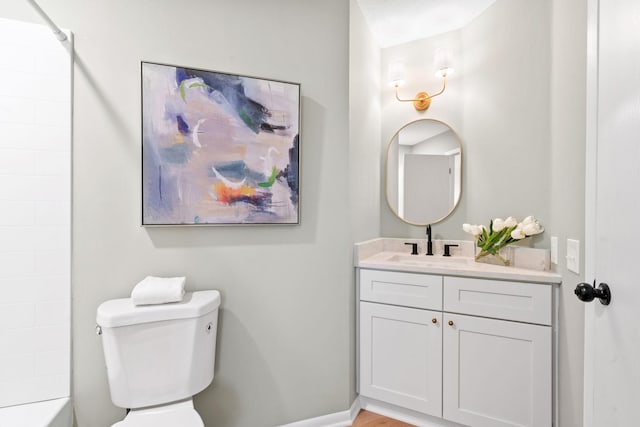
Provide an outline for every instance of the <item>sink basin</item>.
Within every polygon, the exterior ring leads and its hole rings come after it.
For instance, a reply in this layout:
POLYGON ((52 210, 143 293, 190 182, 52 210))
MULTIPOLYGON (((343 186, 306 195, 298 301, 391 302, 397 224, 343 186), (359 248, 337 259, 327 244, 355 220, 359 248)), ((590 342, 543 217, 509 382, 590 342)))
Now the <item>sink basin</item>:
POLYGON ((386 260, 389 262, 395 262, 401 264, 418 266, 439 267, 446 267, 467 266, 473 263, 473 259, 464 257, 451 257, 435 256, 413 255, 392 255, 386 260))

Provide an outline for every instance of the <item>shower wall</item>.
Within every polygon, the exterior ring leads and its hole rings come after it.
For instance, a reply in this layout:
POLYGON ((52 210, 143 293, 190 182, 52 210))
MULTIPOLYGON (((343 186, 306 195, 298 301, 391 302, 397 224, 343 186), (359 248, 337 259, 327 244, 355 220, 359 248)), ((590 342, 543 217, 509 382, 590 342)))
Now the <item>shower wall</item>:
POLYGON ((71 134, 72 50, 70 42, 60 43, 47 27, 0 18, 0 407, 68 396, 70 392, 70 271, 71 203, 71 134))

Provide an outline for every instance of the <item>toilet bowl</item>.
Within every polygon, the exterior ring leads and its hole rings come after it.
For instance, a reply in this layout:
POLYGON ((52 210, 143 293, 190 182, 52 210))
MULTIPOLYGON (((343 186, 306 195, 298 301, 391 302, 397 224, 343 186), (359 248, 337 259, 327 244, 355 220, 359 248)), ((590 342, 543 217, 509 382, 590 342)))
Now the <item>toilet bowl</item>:
POLYGON ((111 427, 205 427, 203 422, 193 405, 192 396, 205 389, 213 381, 217 328, 218 310, 220 303, 220 293, 214 290, 186 293, 182 302, 144 306, 134 306, 130 298, 106 301, 98 307, 97 322, 102 341, 112 402, 117 406, 131 409, 125 418, 111 427))

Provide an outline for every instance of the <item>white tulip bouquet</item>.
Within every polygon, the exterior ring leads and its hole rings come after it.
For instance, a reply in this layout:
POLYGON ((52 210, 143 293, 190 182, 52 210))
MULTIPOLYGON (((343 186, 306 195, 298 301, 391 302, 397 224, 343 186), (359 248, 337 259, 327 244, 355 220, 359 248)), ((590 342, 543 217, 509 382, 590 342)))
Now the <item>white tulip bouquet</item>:
POLYGON ((476 245, 480 248, 480 252, 476 255, 475 259, 477 260, 489 254, 493 255, 506 265, 510 262, 500 255, 499 251, 507 245, 534 235, 542 233, 544 229, 540 224, 537 219, 532 216, 528 216, 522 222, 518 222, 514 217, 509 217, 505 219, 496 218, 491 221, 488 229, 483 225, 479 225, 463 224, 463 230, 475 236, 476 240, 476 245))

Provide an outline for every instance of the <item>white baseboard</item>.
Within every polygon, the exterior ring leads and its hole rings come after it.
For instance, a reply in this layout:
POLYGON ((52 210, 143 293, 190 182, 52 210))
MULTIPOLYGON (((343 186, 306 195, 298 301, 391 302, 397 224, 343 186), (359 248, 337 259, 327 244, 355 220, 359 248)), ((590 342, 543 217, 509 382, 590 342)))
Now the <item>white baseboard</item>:
POLYGON ((463 425, 421 413, 377 400, 359 396, 358 400, 362 409, 400 421, 421 427, 465 427, 463 425))
POLYGON ((346 427, 351 426, 361 408, 359 398, 356 398, 350 409, 336 413, 331 414, 287 424, 279 427, 346 427))
POLYGON ((401 421, 420 427, 465 427, 463 425, 428 415, 387 403, 361 396, 357 396, 350 409, 336 413, 283 425, 278 427, 346 427, 351 426, 361 409, 376 413, 396 420, 401 421))
POLYGON ((356 397, 350 409, 350 414, 351 422, 353 423, 358 415, 362 408, 360 398, 360 396, 356 396, 356 397))

